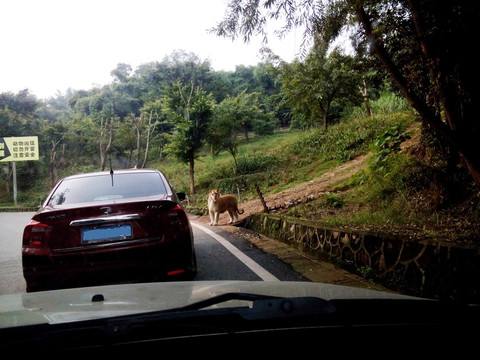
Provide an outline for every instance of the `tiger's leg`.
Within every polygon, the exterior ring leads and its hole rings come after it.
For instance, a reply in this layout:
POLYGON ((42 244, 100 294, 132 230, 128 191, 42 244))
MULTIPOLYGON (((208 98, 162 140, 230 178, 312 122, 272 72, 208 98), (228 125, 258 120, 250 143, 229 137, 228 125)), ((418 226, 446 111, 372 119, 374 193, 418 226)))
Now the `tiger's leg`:
POLYGON ((210 226, 214 225, 214 211, 209 210, 211 211, 209 211, 210 219, 210 224, 209 224, 210 226))
POLYGON ((231 224, 233 222, 234 218, 234 212, 233 212, 229 210, 228 213, 230 219, 228 223, 229 224, 231 224))

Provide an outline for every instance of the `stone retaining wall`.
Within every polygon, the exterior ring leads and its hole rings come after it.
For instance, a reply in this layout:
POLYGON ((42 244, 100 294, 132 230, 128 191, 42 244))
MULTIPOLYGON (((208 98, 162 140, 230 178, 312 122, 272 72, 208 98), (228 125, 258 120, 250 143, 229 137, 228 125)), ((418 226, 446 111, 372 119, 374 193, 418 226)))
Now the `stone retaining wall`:
POLYGON ((393 290, 406 294, 446 300, 480 303, 480 249, 478 245, 461 245, 444 242, 412 240, 406 237, 354 232, 343 229, 323 228, 297 220, 287 219, 274 215, 262 213, 250 215, 246 220, 245 227, 267 236, 284 242, 314 257, 329 260, 348 270, 359 274, 393 290))

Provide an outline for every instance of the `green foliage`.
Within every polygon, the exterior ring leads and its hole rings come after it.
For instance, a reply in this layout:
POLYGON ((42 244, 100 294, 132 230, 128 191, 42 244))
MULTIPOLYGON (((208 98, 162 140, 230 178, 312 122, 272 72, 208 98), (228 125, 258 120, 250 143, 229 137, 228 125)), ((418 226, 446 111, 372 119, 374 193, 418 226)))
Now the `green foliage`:
POLYGON ((217 154, 224 149, 231 154, 235 163, 235 172, 237 172, 237 161, 238 145, 240 141, 240 134, 242 131, 247 142, 249 139, 249 131, 252 130, 256 136, 261 136, 272 135, 277 125, 275 118, 272 112, 266 112, 260 102, 260 93, 248 93, 244 91, 234 97, 229 96, 214 108, 213 119, 210 124, 207 136, 207 141, 211 149, 212 153, 217 154))
MULTIPOLYGON (((397 114, 403 112, 409 112, 410 106, 406 100, 393 92, 385 90, 380 93, 378 98, 369 102, 370 107, 373 114, 380 114, 384 115, 391 114, 397 114)), ((367 116, 363 105, 360 107, 354 107, 348 116, 355 119, 367 116)))
POLYGON ((326 161, 335 160, 338 164, 351 159, 363 152, 367 151, 372 141, 380 134, 395 124, 400 122, 404 129, 412 120, 411 116, 405 115, 395 116, 377 116, 367 117, 354 121, 343 122, 334 127, 332 127, 327 131, 324 129, 314 129, 306 132, 304 137, 294 145, 292 145, 292 149, 295 154, 302 156, 307 156, 318 161, 326 161))
POLYGON ((267 171, 273 168, 277 165, 279 161, 275 155, 263 154, 254 154, 240 157, 238 160, 237 174, 241 175, 245 175, 257 173, 267 171))
POLYGON ((197 178, 199 189, 208 190, 212 188, 218 188, 224 193, 234 191, 236 192, 238 186, 244 190, 253 190, 253 185, 255 181, 262 181, 262 179, 267 178, 274 172, 279 162, 278 158, 274 155, 262 154, 249 154, 238 157, 236 172, 235 169, 235 164, 228 160, 216 161, 208 164, 197 178))
POLYGON ((328 206, 336 208, 340 208, 343 206, 344 202, 338 194, 330 193, 324 195, 324 198, 327 205, 328 206))
POLYGON ((268 114, 266 114, 260 118, 259 118, 254 122, 253 129, 254 134, 260 136, 265 136, 274 134, 274 130, 277 128, 278 124, 272 113, 268 114))
POLYGON ((177 83, 164 98, 163 105, 163 109, 164 113, 170 122, 174 124, 176 129, 170 139, 170 143, 166 146, 166 151, 186 163, 190 163, 195 159, 197 152, 203 145, 211 117, 213 103, 211 97, 206 94, 202 89, 193 85, 184 85, 177 83))
POLYGON ((385 91, 381 95, 376 101, 371 102, 371 109, 373 113, 377 113, 386 114, 396 113, 404 111, 409 111, 410 107, 407 101, 393 92, 385 91))
POLYGON ((4 137, 25 136, 25 134, 31 135, 36 134, 35 130, 39 123, 38 119, 35 117, 35 113, 40 105, 34 96, 29 94, 28 90, 22 90, 16 94, 10 93, 0 93, 0 136, 4 137))
POLYGON ((298 127, 315 127, 321 124, 326 128, 331 119, 335 103, 359 103, 358 85, 360 80, 358 72, 354 71, 353 65, 354 61, 352 57, 344 55, 336 51, 326 56, 324 51, 318 43, 303 62, 296 60, 290 64, 283 64, 281 70, 283 77, 283 82, 281 90, 284 104, 290 108, 294 117, 299 124, 294 125, 298 127))
POLYGON ((398 153, 401 144, 410 137, 409 133, 401 129, 400 125, 395 124, 378 136, 373 143, 371 147, 374 154, 370 165, 373 170, 384 175, 388 172, 387 163, 388 159, 398 153))

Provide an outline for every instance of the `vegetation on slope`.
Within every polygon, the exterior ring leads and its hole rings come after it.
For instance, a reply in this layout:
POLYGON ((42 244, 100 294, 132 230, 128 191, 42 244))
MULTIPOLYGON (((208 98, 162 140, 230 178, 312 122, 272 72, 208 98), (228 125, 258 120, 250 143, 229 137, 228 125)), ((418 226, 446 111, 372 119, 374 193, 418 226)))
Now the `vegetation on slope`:
MULTIPOLYGON (((468 172, 462 168, 450 169, 447 156, 442 155, 441 149, 436 149, 433 138, 423 131, 414 114, 408 111, 396 108, 371 117, 357 116, 348 121, 331 126, 328 131, 319 128, 305 131, 282 131, 270 136, 254 139, 239 146, 238 167, 235 174, 232 157, 227 152, 214 156, 205 151, 197 163, 198 195, 189 199, 190 209, 206 207, 206 195, 210 188, 219 188, 222 193, 235 193, 243 201, 259 198, 253 185, 258 184, 264 195, 278 192, 309 181, 327 172, 337 166, 362 154, 372 153, 367 167, 360 170, 350 179, 337 185, 337 190, 323 195, 314 200, 284 209, 280 212, 286 216, 315 221, 326 226, 344 226, 376 231, 409 233, 415 236, 463 241, 473 241, 479 238, 478 194, 468 172)), ((179 164, 161 162, 157 165, 172 177, 177 190, 186 191, 188 187, 187 167, 179 164)))

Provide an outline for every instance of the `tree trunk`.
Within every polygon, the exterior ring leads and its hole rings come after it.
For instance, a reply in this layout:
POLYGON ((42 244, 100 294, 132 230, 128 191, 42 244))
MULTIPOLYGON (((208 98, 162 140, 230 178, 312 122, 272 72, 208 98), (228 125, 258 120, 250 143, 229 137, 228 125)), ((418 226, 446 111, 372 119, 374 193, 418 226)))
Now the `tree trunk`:
POLYGON ((138 119, 134 117, 134 122, 136 129, 137 150, 136 157, 135 166, 133 167, 137 168, 139 166, 140 150, 141 130, 141 115, 138 119))
POLYGON ((236 152, 232 151, 230 152, 233 158, 234 162, 234 175, 236 175, 238 170, 238 165, 235 153, 236 152))
POLYGON ((52 146, 50 154, 50 170, 51 184, 51 188, 52 190, 56 182, 56 165, 55 161, 56 157, 56 148, 60 141, 61 140, 56 141, 52 140, 52 146))
POLYGON ((102 117, 100 120, 100 129, 99 144, 100 160, 101 170, 103 171, 105 167, 105 155, 103 147, 103 140, 105 132, 104 118, 102 117))
POLYGON ((104 171, 105 169, 106 156, 110 151, 112 146, 114 133, 113 129, 114 127, 114 117, 112 116, 110 121, 109 130, 109 139, 106 147, 104 149, 103 146, 103 140, 108 124, 107 120, 101 119, 100 132, 100 150, 101 166, 101 170, 104 171))
POLYGON ((363 98, 365 104, 367 116, 370 117, 372 116, 369 100, 368 91, 367 86, 365 80, 363 80, 363 89, 359 84, 359 90, 363 98))
POLYGON ((150 140, 151 133, 151 129, 152 125, 151 125, 153 113, 151 110, 150 115, 147 129, 146 142, 144 158, 142 165, 142 168, 144 168, 146 164, 148 156, 150 140))
POLYGON ((248 142, 249 142, 248 129, 245 125, 244 129, 245 141, 248 142))
POLYGON ((256 184, 254 185, 261 202, 264 210, 263 211, 267 213, 269 212, 268 207, 266 203, 258 185, 259 184, 256 184))
POLYGON ((129 153, 128 163, 128 167, 131 167, 132 160, 133 154, 133 149, 131 149, 129 153))
POLYGON ((194 195, 195 193, 195 188, 194 171, 194 159, 191 159, 189 163, 190 184, 190 195, 194 195))
POLYGON ((471 158, 466 158, 461 152, 461 157, 463 164, 464 164, 474 180, 478 187, 480 187, 480 162, 477 156, 474 160, 476 160, 476 162, 472 161, 473 160, 471 158))
POLYGON ((10 163, 6 163, 6 167, 2 167, 5 184, 5 190, 7 194, 10 194, 10 181, 9 181, 12 175, 12 171, 10 167, 10 163))
POLYGON ((322 113, 323 125, 323 126, 326 132, 328 130, 327 117, 329 110, 330 107, 327 103, 327 106, 325 108, 320 100, 318 100, 318 104, 321 112, 322 113))

